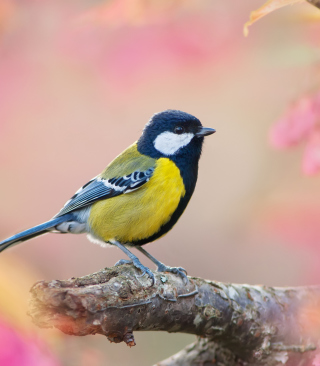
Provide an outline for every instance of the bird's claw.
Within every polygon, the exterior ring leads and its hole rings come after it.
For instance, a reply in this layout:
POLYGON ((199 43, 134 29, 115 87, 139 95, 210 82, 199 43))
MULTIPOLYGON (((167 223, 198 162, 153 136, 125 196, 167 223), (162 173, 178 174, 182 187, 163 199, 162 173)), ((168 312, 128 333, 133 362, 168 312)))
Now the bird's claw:
POLYGON ((180 267, 173 267, 167 266, 162 263, 158 266, 157 271, 160 272, 170 272, 179 275, 182 279, 184 283, 184 284, 188 284, 189 282, 187 275, 187 271, 184 268, 180 267))
POLYGON ((178 271, 186 273, 184 274, 187 275, 187 271, 182 267, 177 267, 178 271))
POLYGON ((151 286, 153 286, 155 282, 155 277, 151 270, 147 267, 141 264, 141 262, 137 259, 132 261, 133 265, 142 272, 139 276, 138 274, 137 277, 141 277, 145 275, 146 273, 149 278, 150 278, 152 283, 151 286))

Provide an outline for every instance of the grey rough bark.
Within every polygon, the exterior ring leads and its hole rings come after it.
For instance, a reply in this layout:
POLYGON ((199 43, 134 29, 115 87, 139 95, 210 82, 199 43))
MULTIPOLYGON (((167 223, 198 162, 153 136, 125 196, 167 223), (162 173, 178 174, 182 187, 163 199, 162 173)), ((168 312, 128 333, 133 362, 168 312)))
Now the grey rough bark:
POLYGON ((289 288, 278 288, 232 284, 228 284, 191 277, 189 284, 185 285, 180 277, 168 273, 162 274, 155 272, 156 282, 154 286, 150 286, 151 281, 145 277, 138 277, 139 271, 130 265, 115 266, 81 278, 72 278, 68 280, 41 281, 32 286, 29 313, 34 323, 41 327, 56 327, 66 334, 82 336, 92 334, 103 334, 112 342, 124 342, 130 346, 135 346, 133 331, 162 331, 187 333, 197 335, 199 340, 177 354, 157 364, 162 366, 195 365, 288 365, 320 365, 320 354, 317 350, 320 327, 320 286, 289 288))

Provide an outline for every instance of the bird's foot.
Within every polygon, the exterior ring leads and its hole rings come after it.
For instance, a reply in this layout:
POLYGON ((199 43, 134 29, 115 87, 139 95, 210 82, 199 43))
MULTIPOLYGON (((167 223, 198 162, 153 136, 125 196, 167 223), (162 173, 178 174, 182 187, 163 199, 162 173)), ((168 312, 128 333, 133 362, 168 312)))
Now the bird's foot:
POLYGON ((133 263, 132 260, 120 259, 122 260, 118 260, 120 261, 116 262, 114 266, 117 266, 125 264, 131 264, 133 263))
POLYGON ((150 278, 152 283, 151 286, 153 286, 155 282, 155 277, 151 270, 147 267, 141 264, 137 257, 135 260, 134 258, 132 262, 134 266, 142 271, 141 275, 137 276, 137 277, 141 277, 145 275, 146 273, 149 278, 150 278))
POLYGON ((129 260, 123 259, 120 260, 114 265, 117 266, 124 264, 133 264, 137 269, 141 270, 142 273, 136 277, 141 277, 145 275, 146 273, 149 278, 150 278, 152 283, 151 286, 153 286, 155 282, 155 277, 152 271, 147 267, 141 264, 141 263, 138 258, 134 258, 133 260, 129 260))
POLYGON ((167 266, 162 263, 161 262, 158 266, 157 271, 160 272, 170 272, 179 275, 182 279, 185 285, 189 283, 188 277, 187 276, 187 272, 184 268, 180 267, 173 267, 167 266))

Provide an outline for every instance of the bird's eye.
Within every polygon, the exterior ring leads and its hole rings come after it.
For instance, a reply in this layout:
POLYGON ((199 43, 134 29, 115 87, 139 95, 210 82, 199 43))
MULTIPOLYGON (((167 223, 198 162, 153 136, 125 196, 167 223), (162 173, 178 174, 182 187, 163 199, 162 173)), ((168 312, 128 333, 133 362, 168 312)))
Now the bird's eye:
POLYGON ((185 133, 184 132, 184 128, 180 126, 176 127, 175 126, 174 133, 179 134, 185 133))

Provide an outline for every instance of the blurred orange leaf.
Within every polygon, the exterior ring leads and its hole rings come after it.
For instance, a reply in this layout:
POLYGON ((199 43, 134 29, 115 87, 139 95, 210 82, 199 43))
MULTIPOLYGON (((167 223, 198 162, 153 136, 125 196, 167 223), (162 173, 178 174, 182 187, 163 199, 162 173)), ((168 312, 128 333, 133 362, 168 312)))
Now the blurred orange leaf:
POLYGON ((12 1, 8 0, 1 0, 0 5, 0 34, 4 33, 13 23, 13 19, 15 15, 16 9, 16 7, 12 1))
POLYGON ((261 18, 266 15, 273 11, 285 6, 294 4, 295 3, 302 2, 302 0, 268 0, 265 4, 258 9, 254 11, 251 12, 249 21, 245 23, 244 28, 244 35, 247 36, 248 34, 248 27, 261 18))
POLYGON ((89 23, 98 25, 119 26, 126 24, 133 25, 143 25, 151 22, 157 19, 166 18, 170 13, 175 11, 183 5, 186 6, 186 0, 180 0, 160 1, 156 0, 137 0, 133 2, 132 0, 112 0, 95 6, 81 15, 78 20, 80 24, 84 24, 89 23))

